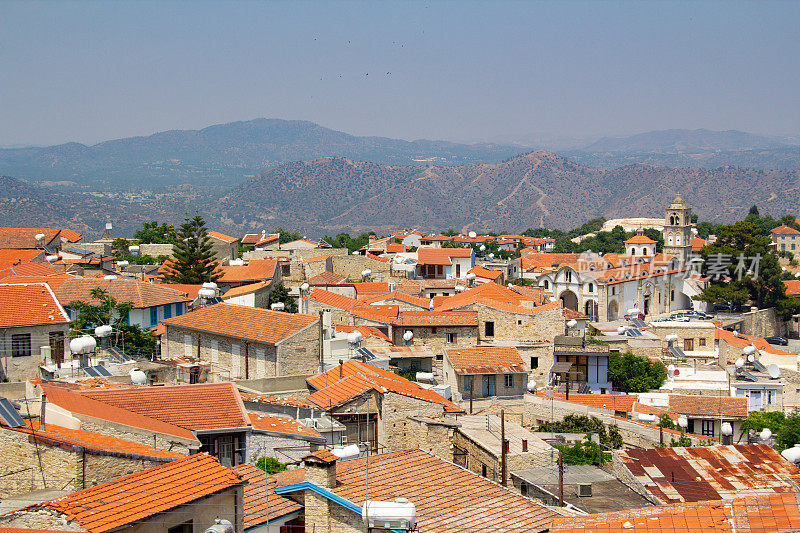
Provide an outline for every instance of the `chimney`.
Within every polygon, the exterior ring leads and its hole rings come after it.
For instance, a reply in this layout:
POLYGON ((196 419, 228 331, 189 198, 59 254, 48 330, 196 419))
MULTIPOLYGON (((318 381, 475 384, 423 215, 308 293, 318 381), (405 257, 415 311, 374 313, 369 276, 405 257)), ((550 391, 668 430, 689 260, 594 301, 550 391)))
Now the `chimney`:
POLYGON ((336 473, 337 469, 336 464, 338 457, 333 454, 327 449, 323 449, 315 452, 304 457, 302 459, 305 470, 305 481, 311 482, 323 488, 331 489, 336 487, 336 473))
POLYGON ((527 439, 523 439, 522 442, 522 452, 527 452, 528 450, 528 443, 527 439))
POLYGON ((46 394, 42 391, 41 400, 40 423, 40 431, 46 431, 45 423, 46 411, 46 407, 47 403, 46 394))
POLYGON ((339 362, 339 378, 340 380, 343 379, 343 360, 340 359, 339 362))

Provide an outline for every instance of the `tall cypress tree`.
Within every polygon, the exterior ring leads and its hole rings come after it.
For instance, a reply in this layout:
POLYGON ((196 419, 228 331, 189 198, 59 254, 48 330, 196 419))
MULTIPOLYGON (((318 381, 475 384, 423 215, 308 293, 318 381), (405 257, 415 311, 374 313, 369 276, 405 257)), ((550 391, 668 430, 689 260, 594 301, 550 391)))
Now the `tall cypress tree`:
POLYGON ((173 283, 192 284, 199 284, 211 281, 215 281, 221 277, 221 273, 217 271, 216 255, 212 248, 211 240, 208 236, 203 218, 198 215, 191 219, 187 218, 178 231, 178 241, 174 248, 174 258, 171 266, 171 270, 165 273, 165 278, 173 283))

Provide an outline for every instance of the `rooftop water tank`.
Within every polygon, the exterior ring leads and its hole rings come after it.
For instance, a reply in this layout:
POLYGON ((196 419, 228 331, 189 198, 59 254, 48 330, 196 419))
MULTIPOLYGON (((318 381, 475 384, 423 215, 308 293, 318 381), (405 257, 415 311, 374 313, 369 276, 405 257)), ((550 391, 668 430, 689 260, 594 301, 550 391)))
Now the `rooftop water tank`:
POLYGON ((416 524, 416 512, 415 505, 405 498, 398 498, 393 501, 379 501, 369 500, 365 502, 362 512, 362 517, 370 528, 375 528, 401 530, 409 531, 415 528, 416 524))

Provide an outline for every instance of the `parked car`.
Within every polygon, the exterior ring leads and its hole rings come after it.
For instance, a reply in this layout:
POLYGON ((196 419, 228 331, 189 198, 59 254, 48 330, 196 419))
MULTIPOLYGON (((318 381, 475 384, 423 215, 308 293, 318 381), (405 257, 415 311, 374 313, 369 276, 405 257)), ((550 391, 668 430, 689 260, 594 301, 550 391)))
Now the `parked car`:
POLYGON ((636 315, 625 314, 624 317, 627 320, 634 318, 644 319, 645 318, 645 314, 643 313, 638 313, 640 314, 636 315))
POLYGON ((774 336, 770 337, 766 337, 765 340, 769 343, 774 345, 787 346, 788 346, 788 340, 782 337, 778 336, 774 336))

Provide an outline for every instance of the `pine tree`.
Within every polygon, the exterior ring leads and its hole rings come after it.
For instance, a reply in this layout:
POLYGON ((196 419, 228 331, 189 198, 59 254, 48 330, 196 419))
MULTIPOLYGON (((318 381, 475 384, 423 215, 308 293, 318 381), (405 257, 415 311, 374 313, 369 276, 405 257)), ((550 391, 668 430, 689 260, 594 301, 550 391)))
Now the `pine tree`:
POLYGON ((211 240, 208 236, 203 218, 198 215, 191 219, 187 218, 178 231, 178 241, 174 248, 174 257, 169 271, 164 275, 167 280, 174 283, 189 284, 200 284, 206 282, 215 281, 221 277, 221 273, 217 269, 216 255, 212 248, 211 240))

